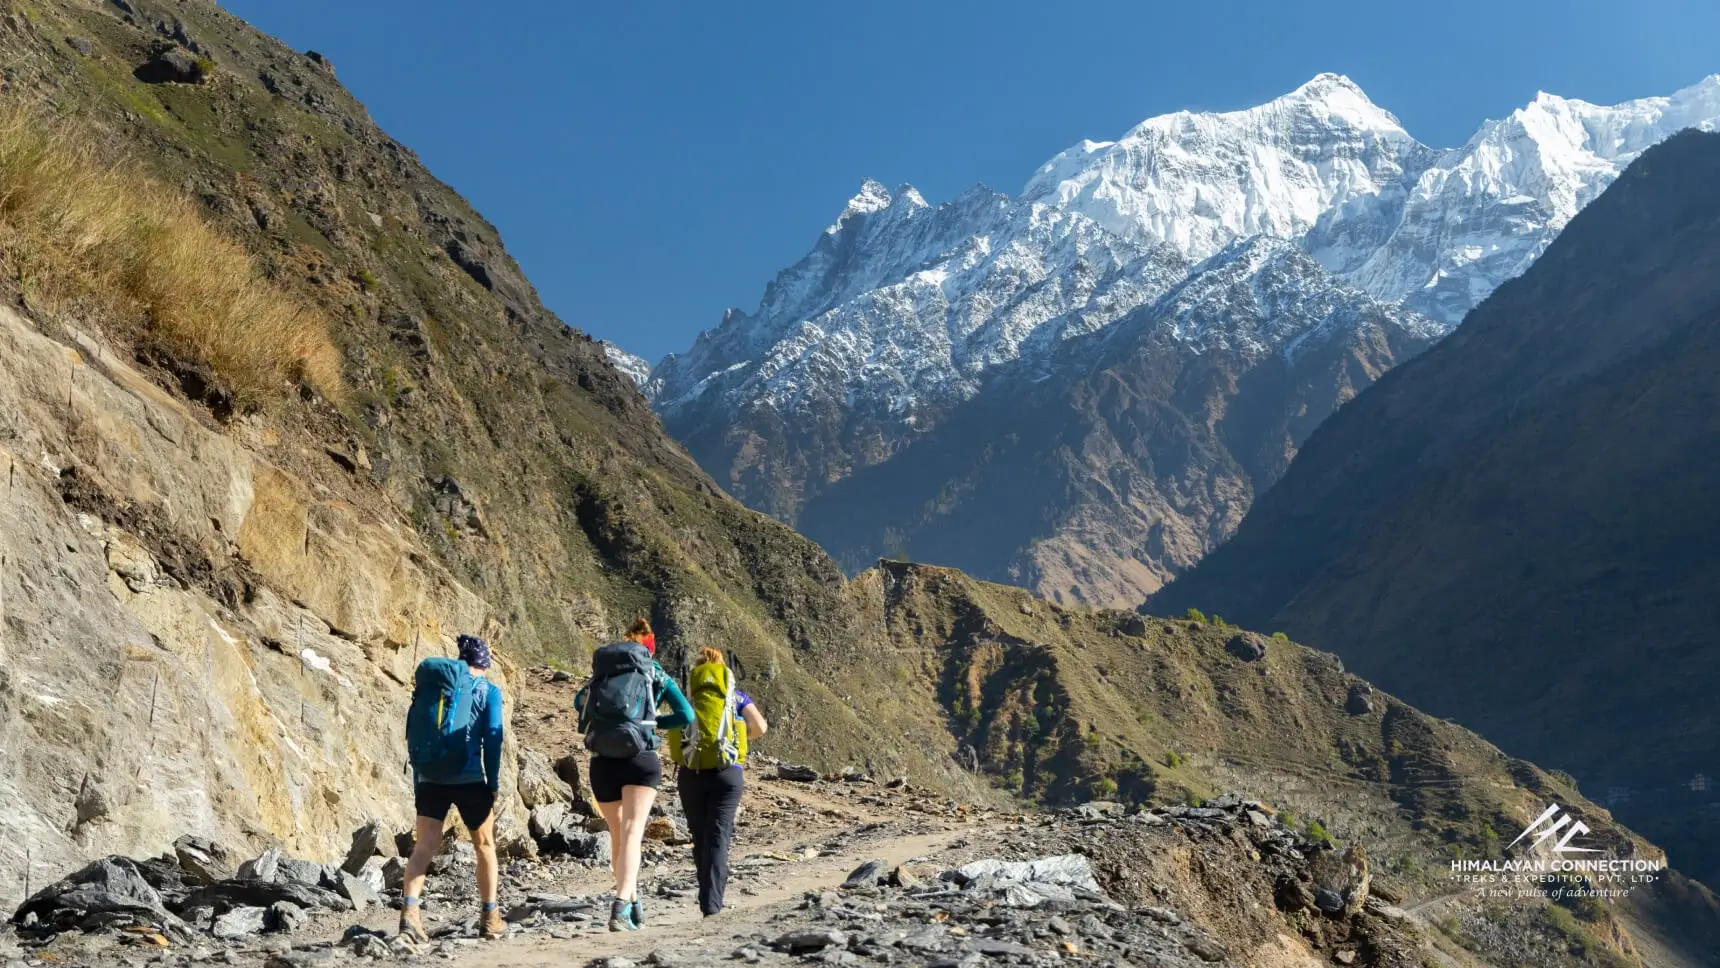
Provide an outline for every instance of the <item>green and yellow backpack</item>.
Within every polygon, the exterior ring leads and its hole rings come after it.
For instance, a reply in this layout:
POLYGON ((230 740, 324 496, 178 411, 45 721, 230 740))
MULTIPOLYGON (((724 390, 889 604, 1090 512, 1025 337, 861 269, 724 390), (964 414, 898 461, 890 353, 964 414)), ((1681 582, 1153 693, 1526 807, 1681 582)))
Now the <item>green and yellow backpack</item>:
POLYGON ((722 663, 705 663, 694 667, 687 675, 686 692, 695 714, 692 722, 682 730, 668 732, 669 755, 678 765, 697 770, 713 770, 744 763, 747 755, 747 735, 744 720, 740 715, 735 678, 728 666, 722 663))

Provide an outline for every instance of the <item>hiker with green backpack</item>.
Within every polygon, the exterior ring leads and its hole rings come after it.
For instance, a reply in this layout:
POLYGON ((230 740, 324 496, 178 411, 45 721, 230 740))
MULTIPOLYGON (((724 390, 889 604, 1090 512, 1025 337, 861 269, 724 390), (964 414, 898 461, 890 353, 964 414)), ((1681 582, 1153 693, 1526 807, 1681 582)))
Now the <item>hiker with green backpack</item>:
POLYGON ((498 910, 498 874, 494 810, 499 782, 504 722, 503 699, 500 689, 485 678, 493 661, 487 644, 473 635, 458 637, 458 659, 435 657, 422 661, 415 672, 415 687, 406 725, 407 746, 413 773, 416 816, 413 852, 405 870, 399 934, 420 943, 428 941, 420 913, 427 872, 442 843, 444 825, 450 809, 456 809, 472 836, 476 856, 478 889, 482 906, 478 929, 486 940, 498 940, 507 930, 498 910))
POLYGON ((637 891, 643 836, 663 773, 656 729, 677 730, 691 722, 694 712, 677 685, 655 660, 655 639, 648 621, 641 616, 630 625, 626 640, 599 648, 592 656, 593 678, 574 698, 585 745, 592 755, 587 779, 610 834, 615 891, 609 924, 610 931, 632 931, 644 926, 644 910, 637 891), (659 717, 659 708, 667 702, 672 711, 659 717))
POLYGON ((722 911, 729 872, 728 857, 734 834, 734 823, 743 792, 744 766, 750 740, 764 736, 769 726, 755 702, 737 687, 736 677, 719 649, 703 648, 687 676, 687 690, 695 714, 682 731, 669 733, 669 752, 676 763, 679 793, 692 837, 701 913, 708 918, 722 911))

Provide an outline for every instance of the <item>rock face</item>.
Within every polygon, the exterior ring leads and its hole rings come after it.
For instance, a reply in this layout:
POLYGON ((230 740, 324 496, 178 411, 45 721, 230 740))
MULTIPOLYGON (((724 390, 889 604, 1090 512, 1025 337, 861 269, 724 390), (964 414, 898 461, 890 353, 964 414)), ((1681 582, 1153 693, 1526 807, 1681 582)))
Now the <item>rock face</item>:
POLYGON ((1327 74, 1264 106, 1219 114, 1178 113, 1146 121, 1115 142, 1082 142, 1043 165, 1016 199, 981 188, 934 207, 912 189, 866 183, 805 259, 777 276, 752 314, 732 310, 687 351, 662 360, 647 387, 668 428, 729 491, 754 507, 808 530, 852 572, 885 555, 956 565, 1072 600, 1128 607, 1225 539, 1256 495, 1274 482, 1308 433, 1337 406, 1454 325, 1501 282, 1518 274, 1639 152, 1682 128, 1720 120, 1720 76, 1666 97, 1601 107, 1545 95, 1451 151, 1421 145, 1348 79, 1327 74), (1096 359, 1065 347, 1147 318, 1156 338, 1135 338, 1096 359), (1273 248, 1264 239, 1303 253, 1303 265, 1236 272, 1273 248))
POLYGON ((1253 511, 1231 543, 1149 602, 1152 610, 1172 614, 1192 605, 1332 648, 1355 672, 1480 731, 1510 751, 1567 770, 1587 789, 1621 788, 1616 814, 1659 839, 1712 883, 1720 883, 1720 850, 1697 817, 1706 795, 1687 797, 1689 782, 1720 754, 1709 692, 1720 680, 1716 653, 1705 646, 1714 567, 1701 538, 1720 527, 1709 496, 1716 475, 1694 458, 1716 431, 1710 370, 1720 359, 1713 321, 1720 318, 1719 250, 1712 227, 1720 216, 1720 136, 1689 133, 1648 152, 1578 217, 1535 266, 1473 313, 1455 337, 1356 400, 1313 436, 1283 481, 1253 511), (1628 796, 1628 790, 1683 787, 1679 796, 1628 796))

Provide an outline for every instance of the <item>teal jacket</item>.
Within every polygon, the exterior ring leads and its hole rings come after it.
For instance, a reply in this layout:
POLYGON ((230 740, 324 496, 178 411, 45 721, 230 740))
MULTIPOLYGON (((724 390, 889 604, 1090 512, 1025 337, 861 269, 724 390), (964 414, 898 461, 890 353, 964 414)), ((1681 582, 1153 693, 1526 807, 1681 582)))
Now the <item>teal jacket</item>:
MULTIPOLYGON (((669 713, 658 716, 657 727, 663 730, 683 729, 694 721, 695 714, 693 708, 672 677, 661 667, 660 663, 653 662, 653 694, 659 709, 666 703, 670 708, 669 713)), ((589 688, 589 684, 578 691, 574 699, 574 710, 582 712, 589 688)), ((659 741, 657 735, 653 733, 653 750, 659 741)))

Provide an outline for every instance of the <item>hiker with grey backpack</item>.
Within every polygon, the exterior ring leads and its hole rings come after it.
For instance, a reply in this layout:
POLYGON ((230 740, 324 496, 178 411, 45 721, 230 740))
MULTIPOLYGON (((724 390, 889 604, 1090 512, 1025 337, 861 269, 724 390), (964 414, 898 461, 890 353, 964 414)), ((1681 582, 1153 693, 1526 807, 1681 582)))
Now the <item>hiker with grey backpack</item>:
POLYGON ((487 644, 473 635, 458 637, 458 659, 429 658, 419 664, 406 725, 407 746, 413 774, 416 817, 413 852, 405 870, 399 933, 421 944, 429 940, 422 921, 422 897, 429 868, 442 843, 444 825, 450 809, 456 809, 471 834, 476 854, 478 891, 483 905, 477 929, 486 940, 502 939, 507 929, 498 911, 498 869, 495 834, 495 807, 499 782, 504 722, 503 698, 499 687, 485 679, 493 661, 487 644))
POLYGON ((590 787, 610 833, 615 890, 609 925, 610 931, 632 931, 644 926, 644 910, 637 891, 643 836, 662 776, 657 729, 678 730, 693 720, 693 710, 681 690, 655 659, 655 640, 649 623, 642 616, 633 621, 624 640, 598 649, 592 656, 592 679, 574 698, 585 746, 592 752, 588 775, 590 787), (672 711, 659 717, 659 708, 666 703, 672 711))

